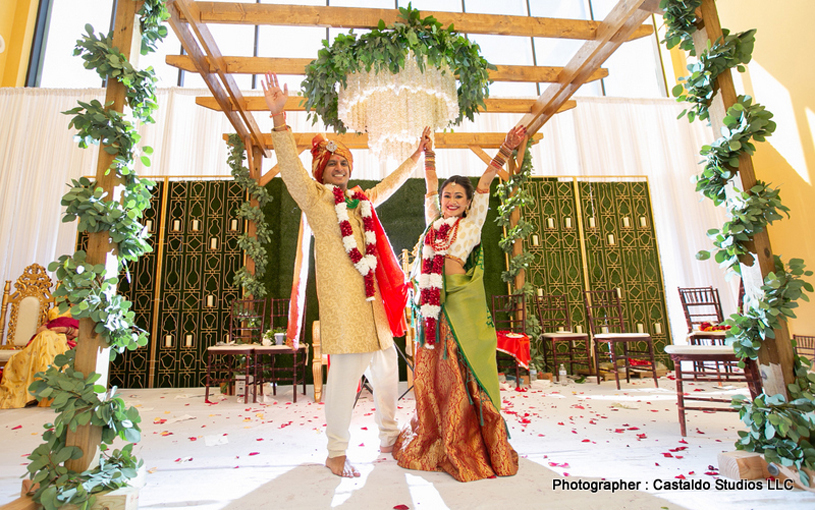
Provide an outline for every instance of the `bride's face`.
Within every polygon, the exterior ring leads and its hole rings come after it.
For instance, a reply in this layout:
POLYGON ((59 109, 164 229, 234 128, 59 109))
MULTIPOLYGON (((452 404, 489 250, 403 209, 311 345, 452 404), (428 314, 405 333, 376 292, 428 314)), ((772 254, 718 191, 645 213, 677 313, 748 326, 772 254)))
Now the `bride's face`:
POLYGON ((444 187, 441 193, 440 202, 443 218, 460 217, 465 213, 470 204, 471 200, 467 198, 467 194, 464 187, 455 183, 450 183, 444 187))

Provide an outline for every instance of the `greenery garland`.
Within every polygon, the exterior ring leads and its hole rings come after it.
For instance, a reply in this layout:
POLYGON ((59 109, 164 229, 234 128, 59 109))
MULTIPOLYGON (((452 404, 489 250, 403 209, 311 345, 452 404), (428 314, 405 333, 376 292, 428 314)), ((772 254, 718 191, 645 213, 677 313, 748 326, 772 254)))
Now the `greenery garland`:
MULTIPOLYGON (((132 350, 147 344, 147 333, 135 326, 135 315, 128 300, 116 294, 119 267, 152 250, 146 241, 148 233, 139 221, 149 204, 150 190, 155 183, 137 178, 133 166, 140 138, 134 126, 121 114, 95 100, 63 113, 73 115, 68 128, 76 128, 79 147, 101 144, 105 152, 113 156, 108 172, 113 172, 122 181, 124 189, 120 201, 113 202, 95 182, 86 178, 72 181, 69 191, 61 198, 66 210, 63 222, 79 219, 78 230, 86 232, 109 232, 113 242, 117 243, 117 264, 115 276, 107 277, 104 264, 88 264, 84 250, 62 256, 48 266, 62 283, 54 293, 55 301, 62 313, 70 309, 75 319, 90 318, 95 324, 94 330, 111 348, 111 358, 127 349, 132 350)), ((44 442, 29 455, 28 473, 32 481, 39 485, 32 498, 48 510, 70 503, 84 507, 92 506, 95 493, 126 486, 142 463, 132 453, 133 442, 140 440, 139 415, 135 407, 126 408, 123 399, 95 383, 101 375, 95 373, 85 374, 74 370, 75 350, 58 356, 47 370, 36 375, 37 379, 29 389, 39 400, 52 398, 51 407, 57 414, 55 421, 45 425, 44 442), (88 425, 101 427, 101 456, 98 466, 79 474, 62 465, 68 460, 81 458, 83 453, 79 447, 66 445, 67 432, 88 425), (108 453, 109 446, 118 438, 131 442, 122 448, 108 453)), ((110 38, 95 34, 92 27, 86 26, 87 34, 77 41, 75 55, 82 55, 86 68, 94 69, 105 79, 115 78, 125 85, 127 104, 140 122, 153 122, 152 113, 157 109, 153 70, 137 71, 117 49, 110 47, 110 38)), ((145 0, 139 12, 142 31, 141 52, 145 54, 154 49, 168 31, 161 23, 169 17, 163 0, 145 0)), ((142 147, 141 163, 149 167, 152 148, 142 147)))
MULTIPOLYGON (((741 96, 724 117, 723 136, 712 144, 703 147, 702 154, 705 158, 705 169, 697 181, 697 189, 718 205, 727 204, 730 220, 722 228, 708 231, 717 247, 716 260, 729 270, 739 272, 739 263, 750 265, 753 259, 748 248, 753 236, 789 210, 781 202, 777 191, 760 182, 747 192, 738 192, 729 200, 725 188, 737 174, 739 156, 755 152, 751 140, 762 141, 775 130, 772 114, 746 96, 741 96)), ((736 449, 763 453, 766 461, 796 468, 803 483, 808 486, 811 481, 803 468, 815 469, 815 397, 815 374, 808 373, 809 361, 795 354, 794 361, 795 382, 787 386, 790 398, 783 394, 771 396, 763 394, 752 401, 742 396, 733 399, 732 406, 737 409, 749 431, 740 431, 736 449)), ((738 357, 756 359, 763 340, 774 337, 774 330, 782 327, 781 321, 793 317, 797 299, 809 300, 803 291, 812 292, 814 287, 801 278, 813 275, 812 271, 806 271, 802 259, 792 259, 786 267, 779 257, 775 257, 776 270, 765 276, 760 296, 748 299, 743 314, 734 314, 724 323, 731 326, 726 339, 738 357)), ((734 36, 723 30, 724 37, 706 51, 696 64, 687 66, 693 73, 673 91, 679 100, 691 101, 695 109, 687 113, 689 119, 709 117, 707 109, 714 94, 713 86, 720 73, 733 67, 743 72, 743 64, 751 60, 755 31, 751 30, 734 36)), ((688 8, 688 3, 680 0, 663 0, 659 6, 677 11, 688 8)), ((671 40, 691 41, 692 28, 682 33, 679 24, 669 27, 675 31, 671 40)), ((709 252, 699 252, 698 258, 709 258, 709 252)))
POLYGON ((247 294, 258 298, 266 295, 266 289, 262 282, 262 278, 265 273, 268 260, 268 253, 262 244, 268 244, 271 240, 272 231, 266 221, 262 210, 272 199, 264 187, 251 177, 249 169, 242 165, 245 158, 245 146, 241 137, 236 134, 231 134, 228 139, 229 152, 228 163, 235 181, 245 190, 249 199, 240 206, 237 216, 247 221, 254 222, 256 229, 256 236, 250 236, 245 232, 238 241, 240 247, 254 261, 255 267, 254 274, 250 273, 246 266, 241 267, 235 274, 233 282, 237 286, 242 286, 247 294), (258 204, 257 208, 251 204, 251 199, 255 199, 258 204))
POLYGON ((663 41, 668 49, 675 47, 678 45, 680 49, 684 50, 695 56, 695 47, 693 42, 692 35, 696 30, 696 9, 701 6, 703 0, 661 0, 659 6, 663 13, 663 19, 666 25, 666 35, 663 41))
MULTIPOLYGON (((521 167, 506 182, 502 182, 497 185, 496 194, 502 204, 497 209, 498 215, 495 220, 498 225, 504 228, 504 234, 499 241, 499 247, 507 254, 511 253, 514 245, 518 241, 522 242, 530 236, 535 230, 535 225, 520 217, 516 225, 512 228, 510 217, 515 209, 521 210, 525 207, 534 203, 534 199, 529 193, 526 188, 532 172, 532 160, 530 151, 526 149, 521 167)), ((504 282, 511 284, 522 269, 526 270, 534 260, 534 256, 524 248, 510 260, 507 270, 502 272, 501 277, 504 282)), ((541 332, 540 323, 536 313, 526 313, 526 331, 530 339, 537 339, 541 332)), ((513 294, 525 295, 528 309, 536 296, 534 287, 527 279, 521 289, 514 289, 513 294)), ((531 356, 538 366, 542 364, 542 354, 539 350, 539 342, 531 342, 531 356)), ((511 157, 516 158, 518 151, 514 150, 511 157)))
POLYGON ((716 92, 714 86, 719 75, 724 72, 735 67, 740 72, 746 71, 744 65, 750 62, 755 40, 755 28, 732 36, 727 29, 722 29, 723 35, 713 46, 709 46, 701 55, 697 61, 686 67, 692 73, 686 77, 679 78, 679 83, 672 90, 673 95, 680 101, 690 102, 694 107, 690 110, 684 110, 680 113, 679 118, 687 112, 688 120, 692 122, 696 116, 703 121, 709 117, 708 107, 716 92))
POLYGON ((395 74, 404 68, 406 55, 412 51, 421 70, 427 65, 439 69, 446 63, 459 81, 458 93, 459 115, 451 124, 458 125, 465 116, 472 121, 477 111, 486 109, 484 99, 488 96, 489 76, 488 71, 497 69, 479 54, 480 47, 455 31, 452 24, 446 29, 432 16, 421 18, 420 12, 409 4, 407 8, 399 7, 399 21, 388 27, 381 19, 378 27, 358 37, 352 31, 348 34, 339 34, 331 45, 325 40, 317 58, 306 67, 306 77, 301 86, 305 99, 305 109, 314 123, 320 118, 325 125, 335 128, 338 133, 346 133, 346 127, 338 116, 338 87, 347 87, 347 75, 362 71, 388 72, 395 74))
POLYGON ((703 146, 700 153, 704 158, 704 168, 700 176, 695 178, 696 190, 712 200, 718 206, 726 201, 726 183, 734 177, 739 168, 739 158, 741 154, 753 155, 756 149, 751 140, 762 142, 776 130, 776 123, 771 120, 774 115, 759 104, 752 104, 751 96, 738 96, 737 101, 728 109, 723 121, 724 126, 720 129, 724 135, 711 144, 703 146))

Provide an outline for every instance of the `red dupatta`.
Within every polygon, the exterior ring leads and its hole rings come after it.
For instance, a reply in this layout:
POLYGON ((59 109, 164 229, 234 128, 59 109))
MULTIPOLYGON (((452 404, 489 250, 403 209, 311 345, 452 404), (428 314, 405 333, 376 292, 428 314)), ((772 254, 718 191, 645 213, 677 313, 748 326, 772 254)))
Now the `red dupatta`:
MULTIPOLYGON (((376 238, 376 251, 377 265, 375 271, 376 278, 387 316, 392 335, 396 337, 404 335, 406 330, 406 323, 404 315, 404 311, 408 298, 408 285, 398 260, 394 253, 389 240, 379 220, 374 208, 372 208, 372 216, 376 238)), ((355 186, 353 190, 364 194, 359 186, 355 186)))

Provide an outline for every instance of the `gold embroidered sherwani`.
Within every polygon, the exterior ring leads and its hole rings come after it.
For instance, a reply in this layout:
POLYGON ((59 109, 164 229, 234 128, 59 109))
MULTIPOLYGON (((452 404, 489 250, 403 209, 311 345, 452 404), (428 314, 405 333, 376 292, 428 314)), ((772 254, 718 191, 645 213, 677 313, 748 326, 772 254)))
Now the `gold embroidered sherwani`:
MULTIPOLYGON (((373 301, 366 301, 364 279, 353 265, 343 246, 332 192, 325 186, 314 180, 302 165, 292 133, 288 131, 272 132, 272 139, 283 179, 291 196, 306 215, 314 236, 317 291, 320 308, 320 330, 323 353, 330 354, 363 353, 389 348, 393 342, 387 317, 377 284, 376 297, 373 301)), ((364 192, 375 207, 389 198, 409 177, 416 165, 409 157, 402 165, 373 188, 364 192)), ((365 253, 364 229, 359 206, 347 211, 357 245, 361 253, 365 253)))

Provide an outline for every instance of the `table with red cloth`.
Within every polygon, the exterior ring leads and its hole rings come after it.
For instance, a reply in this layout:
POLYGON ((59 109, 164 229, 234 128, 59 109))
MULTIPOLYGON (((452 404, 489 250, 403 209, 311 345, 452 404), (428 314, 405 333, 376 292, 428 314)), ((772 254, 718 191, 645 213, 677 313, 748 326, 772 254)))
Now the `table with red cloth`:
POLYGON ((530 339, 526 334, 500 330, 496 331, 497 337, 497 350, 512 356, 516 359, 519 365, 525 369, 528 369, 530 360, 530 339))

